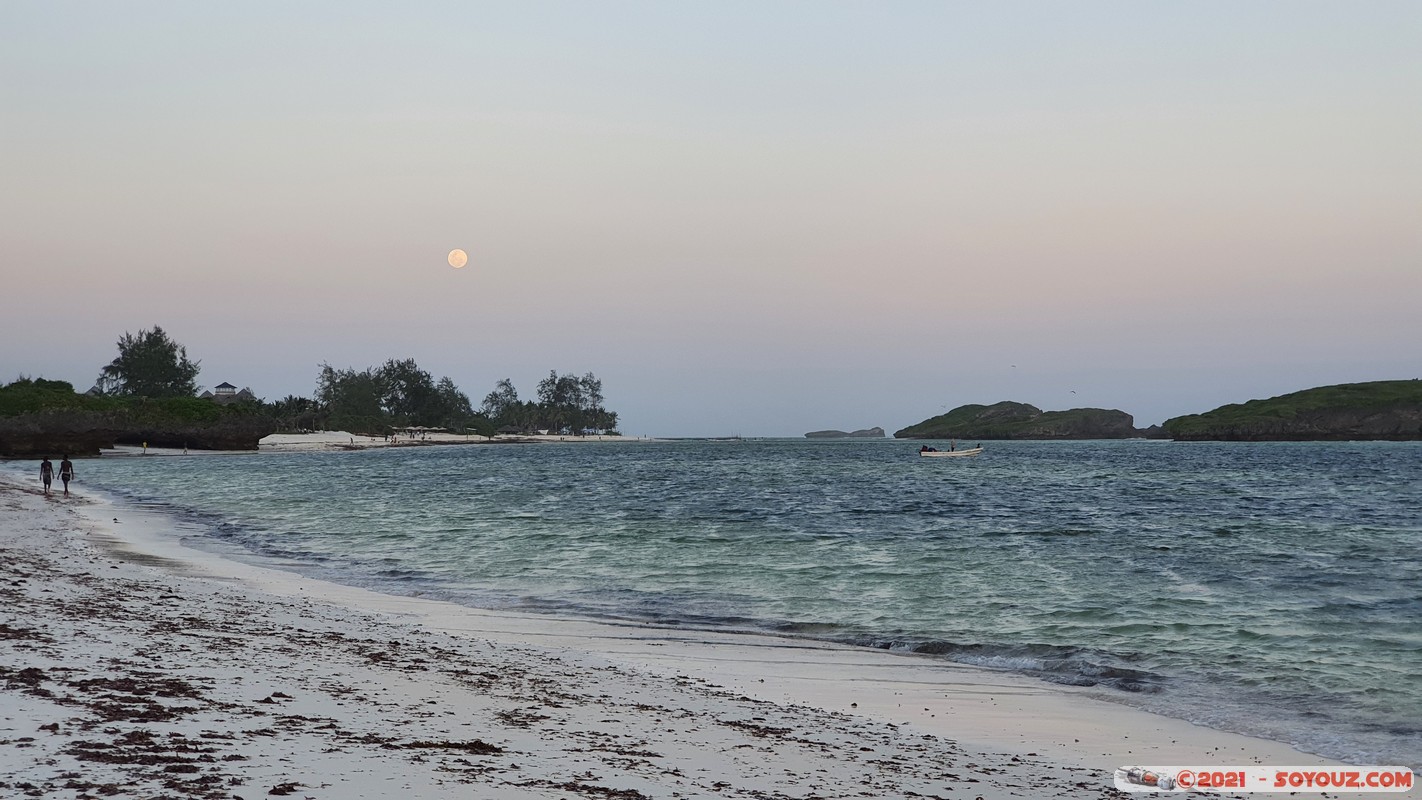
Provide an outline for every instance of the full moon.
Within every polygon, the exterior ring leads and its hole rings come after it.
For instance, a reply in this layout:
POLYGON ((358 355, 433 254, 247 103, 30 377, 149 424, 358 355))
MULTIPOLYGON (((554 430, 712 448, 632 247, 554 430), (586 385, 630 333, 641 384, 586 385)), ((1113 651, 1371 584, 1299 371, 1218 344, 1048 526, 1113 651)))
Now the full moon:
POLYGON ((448 262, 450 266, 457 269, 463 267, 467 264, 468 258, 466 252, 461 249, 453 249, 448 255, 448 262))

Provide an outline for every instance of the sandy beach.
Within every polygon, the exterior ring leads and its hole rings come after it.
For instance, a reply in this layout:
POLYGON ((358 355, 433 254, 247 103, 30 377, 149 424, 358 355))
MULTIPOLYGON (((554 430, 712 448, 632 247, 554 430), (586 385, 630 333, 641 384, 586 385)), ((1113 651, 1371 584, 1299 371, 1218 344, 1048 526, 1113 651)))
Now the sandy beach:
MULTIPOLYGON (((648 436, 629 436, 594 434, 583 436, 555 435, 497 435, 490 438, 474 435, 431 432, 418 436, 379 437, 340 431, 319 431, 302 433, 280 433, 268 435, 260 440, 257 453, 287 453, 353 451, 399 447, 418 447, 463 445, 562 443, 567 444, 596 444, 643 443, 662 441, 648 436)), ((121 444, 113 448, 104 450, 100 457, 167 456, 206 456, 248 453, 253 451, 227 450, 205 450, 121 444)))
POLYGON ((1281 744, 1210 730, 1117 705, 1097 693, 907 655, 768 636, 718 634, 477 610, 421 598, 383 595, 228 560, 182 546, 158 515, 90 496, 48 497, 11 476, 0 476, 0 547, 4 548, 0 626, 0 796, 63 798, 134 797, 208 798, 699 797, 810 798, 853 797, 1022 798, 1113 797, 1112 770, 1125 764, 1330 764, 1281 744))
POLYGON ((543 443, 551 442, 581 444, 602 443, 633 443, 657 441, 648 437, 593 434, 582 436, 558 435, 498 435, 491 438, 443 432, 427 432, 416 436, 398 435, 392 438, 354 434, 342 431, 323 431, 319 432, 288 434, 272 434, 262 439, 259 445, 260 452, 292 452, 338 450, 358 450, 389 447, 433 446, 440 445, 543 443))

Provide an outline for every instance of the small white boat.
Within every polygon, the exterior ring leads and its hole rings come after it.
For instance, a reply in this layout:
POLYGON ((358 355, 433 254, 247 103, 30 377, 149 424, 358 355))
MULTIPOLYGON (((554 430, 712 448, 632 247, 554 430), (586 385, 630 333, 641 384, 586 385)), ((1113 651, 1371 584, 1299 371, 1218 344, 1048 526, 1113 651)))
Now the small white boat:
POLYGON ((965 450, 919 450, 919 455, 925 458, 942 459, 964 458, 964 456, 975 456, 979 453, 983 452, 983 448, 969 448, 965 450))
POLYGON ((983 448, 982 446, 960 450, 953 449, 947 450, 920 450, 918 454, 922 457, 964 457, 977 456, 983 452, 983 448))

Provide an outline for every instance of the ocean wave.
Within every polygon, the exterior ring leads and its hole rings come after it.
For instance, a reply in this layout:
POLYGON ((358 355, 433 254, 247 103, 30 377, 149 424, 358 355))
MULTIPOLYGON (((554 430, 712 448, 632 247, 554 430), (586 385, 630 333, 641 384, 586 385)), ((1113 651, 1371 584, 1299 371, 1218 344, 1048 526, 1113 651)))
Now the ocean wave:
POLYGON ((836 446, 832 461, 809 463, 795 442, 736 448, 735 460, 707 458, 707 445, 689 443, 643 448, 530 449, 500 452, 498 465, 485 463, 489 451, 452 449, 303 457, 299 466, 284 458, 209 458, 200 471, 179 459, 115 459, 93 463, 85 477, 193 525, 181 534, 201 547, 395 595, 417 592, 459 603, 691 629, 745 631, 898 650, 943 661, 1034 676, 1046 682, 1121 692, 1117 701, 1216 727, 1298 742, 1327 755, 1399 753, 1404 763, 1422 761, 1411 721, 1420 717, 1422 693, 1415 685, 1419 563, 1422 448, 1391 449, 1346 445, 1298 451, 1275 447, 1153 448, 1108 444, 1001 444, 969 473, 907 469, 881 447, 836 446), (1365 488, 1320 499, 1310 484, 1365 488), (443 480, 411 483, 411 469, 427 466, 443 480))
POLYGON ((961 643, 942 640, 860 639, 849 643, 943 658, 950 661, 984 668, 1005 670, 1034 676, 1053 683, 1077 686, 1102 686, 1134 693, 1153 693, 1162 691, 1168 683, 1168 676, 1122 664, 1131 656, 1078 647, 1045 644, 961 643))

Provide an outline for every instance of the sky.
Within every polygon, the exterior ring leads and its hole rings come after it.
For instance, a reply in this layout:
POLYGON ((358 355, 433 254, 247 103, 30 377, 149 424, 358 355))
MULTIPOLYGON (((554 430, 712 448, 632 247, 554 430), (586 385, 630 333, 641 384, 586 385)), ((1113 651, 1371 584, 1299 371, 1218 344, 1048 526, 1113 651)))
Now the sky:
POLYGON ((476 404, 505 376, 527 397, 549 371, 597 374, 626 434, 664 436, 796 436, 815 429, 900 428, 966 403, 1028 402, 1044 409, 1121 408, 1143 426, 1225 404, 1339 382, 1422 377, 1422 4, 1414 2, 948 2, 89 3, 9 1, 0 5, 0 382, 31 375, 91 386, 122 334, 160 325, 200 363, 205 388, 227 381, 270 400, 313 393, 319 364, 360 368, 403 357, 456 382, 476 404), (470 253, 463 270, 445 262, 454 247, 470 253))

